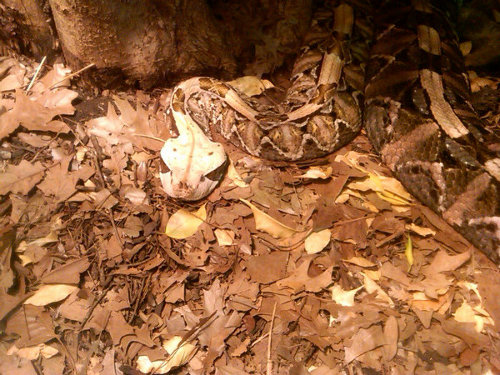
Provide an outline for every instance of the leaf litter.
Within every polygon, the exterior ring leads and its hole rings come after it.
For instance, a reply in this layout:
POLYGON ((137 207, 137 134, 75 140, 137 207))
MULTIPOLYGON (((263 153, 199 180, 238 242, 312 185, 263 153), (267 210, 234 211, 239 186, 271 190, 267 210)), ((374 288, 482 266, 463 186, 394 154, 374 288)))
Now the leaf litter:
MULTIPOLYGON (((364 135, 317 165, 276 167, 227 146, 232 160, 228 176, 206 201, 187 205, 166 198, 159 180, 161 140, 171 136, 169 119, 164 116, 166 95, 117 93, 107 97, 107 107, 96 117, 79 121, 72 102, 79 94, 63 78, 68 72, 60 65, 47 70, 28 92, 24 90, 34 69, 2 58, 0 117, 0 287, 2 331, 0 373, 33 373, 32 363, 48 373, 120 373, 231 374, 267 373, 284 374, 340 374, 383 373, 414 374, 483 374, 500 372, 499 348, 500 304, 500 276, 497 268, 430 210, 415 202, 373 155, 364 135)), ((249 77, 240 83, 254 88, 259 82, 249 77)))

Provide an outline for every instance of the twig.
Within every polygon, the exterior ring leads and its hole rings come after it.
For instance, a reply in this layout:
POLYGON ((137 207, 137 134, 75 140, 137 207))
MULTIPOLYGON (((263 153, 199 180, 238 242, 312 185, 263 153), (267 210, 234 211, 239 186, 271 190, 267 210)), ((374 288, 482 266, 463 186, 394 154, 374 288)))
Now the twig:
POLYGON ((34 75, 31 80, 27 88, 26 87, 26 92, 29 92, 35 81, 42 67, 46 60, 46 56, 44 56, 41 61, 36 70, 34 75))
POLYGON ((79 70, 66 76, 59 81, 55 83, 48 87, 48 91, 49 90, 53 88, 64 81, 73 77, 90 68, 95 66, 95 64, 94 63, 90 63, 90 64, 79 70))
POLYGON ((101 294, 98 298, 96 298, 87 312, 84 318, 80 324, 79 330, 79 334, 83 329, 85 325, 90 318, 94 310, 99 303, 100 303, 107 293, 112 286, 111 282, 114 278, 111 276, 107 276, 109 277, 105 280, 101 294))
POLYGON ((101 167, 101 161, 103 160, 102 151, 97 139, 95 135, 91 135, 90 140, 94 147, 95 153, 93 154, 94 158, 94 163, 95 161, 97 171, 97 175, 101 183, 103 188, 104 188, 108 187, 104 178, 104 176, 101 167))
POLYGON ((111 208, 104 211, 108 215, 108 217, 111 223, 117 239, 119 243, 122 250, 123 252, 125 249, 123 242, 121 238, 118 230, 115 223, 114 218, 113 212, 111 208))
POLYGON ((167 141, 161 138, 149 135, 137 133, 133 133, 134 136, 136 136, 150 139, 165 143, 167 141))
POLYGON ((268 335, 269 335, 268 339, 267 358, 267 365, 266 374, 268 375, 272 375, 273 371, 273 363, 271 358, 272 338, 273 325, 275 317, 277 302, 275 302, 273 309, 272 317, 271 318, 269 331, 268 335))

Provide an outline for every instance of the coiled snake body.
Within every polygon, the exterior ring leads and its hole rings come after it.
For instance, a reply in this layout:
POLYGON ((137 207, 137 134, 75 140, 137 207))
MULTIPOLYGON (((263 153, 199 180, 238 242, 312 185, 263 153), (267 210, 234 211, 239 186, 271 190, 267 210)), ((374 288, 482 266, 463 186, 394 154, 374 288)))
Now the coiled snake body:
POLYGON ((453 30, 443 10, 424 0, 414 0, 410 2, 384 2, 376 19, 376 37, 366 64, 364 89, 359 83, 360 63, 351 53, 349 42, 356 32, 354 20, 356 8, 347 2, 335 3, 333 14, 320 11, 314 19, 302 50, 293 67, 290 87, 283 102, 278 105, 266 105, 245 96, 229 85, 214 78, 196 77, 180 83, 173 91, 170 107, 180 136, 168 140, 162 150, 162 158, 170 171, 161 174, 163 186, 169 195, 188 200, 200 199, 212 191, 223 174, 227 158, 221 146, 206 136, 215 132, 252 155, 267 159, 296 161, 314 158, 330 153, 348 142, 356 135, 363 124, 372 144, 395 175, 415 197, 439 214, 496 263, 500 265, 500 156, 488 148, 488 144, 499 144, 497 135, 488 133, 469 103, 470 90, 453 30), (202 172, 191 173, 193 160, 202 167, 202 172))

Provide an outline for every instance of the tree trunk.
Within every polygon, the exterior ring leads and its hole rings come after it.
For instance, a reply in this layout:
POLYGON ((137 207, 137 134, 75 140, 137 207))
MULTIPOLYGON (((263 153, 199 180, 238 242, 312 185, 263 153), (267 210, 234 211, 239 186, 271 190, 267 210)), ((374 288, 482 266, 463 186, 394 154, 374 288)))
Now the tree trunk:
POLYGON ((97 68, 93 73, 102 87, 122 84, 125 77, 130 84, 138 83, 143 87, 150 87, 166 76, 183 76, 224 70, 231 73, 237 69, 231 46, 235 42, 229 43, 220 26, 212 15, 210 9, 204 0, 157 1, 151 0, 133 0, 129 1, 111 0, 49 0, 58 34, 66 60, 73 69, 78 69, 93 62, 97 68))
MULTIPOLYGON (((147 88, 159 84, 166 86, 162 81, 178 81, 189 76, 200 75, 216 76, 224 79, 233 78, 245 68, 245 73, 256 75, 272 71, 283 63, 286 56, 297 50, 311 19, 312 0, 101 0, 0 0, 0 35, 14 46, 19 29, 26 30, 22 36, 20 44, 33 45, 31 54, 38 58, 56 50, 56 30, 67 64, 75 71, 92 63, 95 67, 84 72, 82 76, 101 88, 119 87, 125 84, 147 88)), ((26 52, 17 47, 18 52, 26 52)))
POLYGON ((54 54, 56 49, 56 40, 52 29, 48 21, 51 15, 47 13, 48 7, 44 7, 46 1, 34 0, 0 0, 0 47, 4 47, 21 54, 32 56, 39 60, 44 56, 54 54))

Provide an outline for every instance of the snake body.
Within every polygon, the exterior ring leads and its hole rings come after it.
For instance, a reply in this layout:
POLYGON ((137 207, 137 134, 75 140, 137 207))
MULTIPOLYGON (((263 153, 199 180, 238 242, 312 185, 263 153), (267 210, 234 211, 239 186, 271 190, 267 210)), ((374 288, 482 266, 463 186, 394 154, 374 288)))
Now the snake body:
MULTIPOLYGON (((500 156, 488 148, 488 144, 498 144, 497 135, 488 133, 469 102, 470 91, 457 41, 444 10, 424 0, 414 0, 410 2, 382 2, 375 23, 375 39, 367 62, 358 61, 350 49, 350 42, 356 33, 355 21, 356 5, 338 1, 332 12, 318 11, 292 71, 289 88, 283 101, 277 105, 267 105, 246 96, 230 85, 214 78, 194 77, 174 87, 170 107, 184 144, 196 136, 205 137, 212 151, 210 135, 216 133, 254 156, 272 160, 296 161, 316 158, 332 152, 350 141, 363 125, 373 146, 396 176, 415 197, 439 214, 496 263, 500 265, 500 156), (361 63, 366 64, 364 91, 359 81, 361 63)), ((195 176, 188 176, 186 167, 179 167, 175 162, 182 151, 174 139, 169 139, 161 153, 169 170, 161 176, 168 194, 185 199, 200 199, 214 188, 226 160, 218 150, 214 163, 195 176), (212 184, 209 188, 195 189, 208 181, 212 184)), ((196 160, 208 159, 210 155, 201 153, 196 160)))

